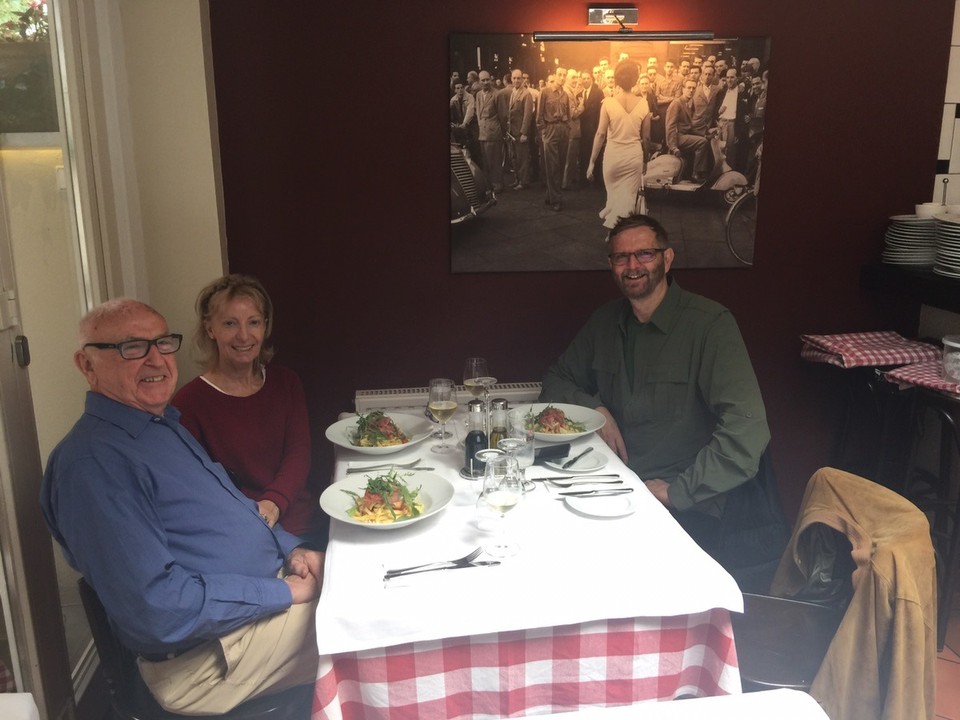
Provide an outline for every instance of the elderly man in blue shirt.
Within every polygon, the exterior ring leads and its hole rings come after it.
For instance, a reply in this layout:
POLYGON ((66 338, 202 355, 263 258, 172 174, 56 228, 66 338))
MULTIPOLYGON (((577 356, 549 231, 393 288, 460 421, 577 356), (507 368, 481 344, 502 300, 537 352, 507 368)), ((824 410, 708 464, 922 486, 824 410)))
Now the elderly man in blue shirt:
POLYGON ((175 354, 183 337, 169 332, 165 319, 149 305, 121 298, 96 307, 80 322, 80 347, 73 360, 90 385, 84 414, 50 455, 40 496, 45 520, 69 563, 86 578, 101 600, 120 640, 139 655, 140 674, 160 704, 169 711, 192 715, 224 713, 248 699, 314 681, 318 667, 313 614, 322 583, 324 554, 307 548, 278 525, 271 528, 223 470, 178 422, 179 412, 168 404, 178 382, 175 354))

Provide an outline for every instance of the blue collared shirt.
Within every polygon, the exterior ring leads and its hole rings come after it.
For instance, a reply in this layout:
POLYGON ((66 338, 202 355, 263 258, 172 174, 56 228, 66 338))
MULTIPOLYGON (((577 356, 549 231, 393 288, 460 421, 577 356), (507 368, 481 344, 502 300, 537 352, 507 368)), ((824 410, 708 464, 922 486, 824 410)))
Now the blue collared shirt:
POLYGON ((50 455, 41 492, 41 505, 47 523, 70 565, 83 575, 98 594, 122 642, 137 653, 162 653, 220 636, 247 623, 289 608, 293 599, 287 584, 277 577, 286 557, 300 541, 279 527, 269 528, 259 515, 256 504, 236 489, 226 473, 179 423, 179 411, 169 406, 161 418, 126 405, 89 391, 85 413, 50 455))

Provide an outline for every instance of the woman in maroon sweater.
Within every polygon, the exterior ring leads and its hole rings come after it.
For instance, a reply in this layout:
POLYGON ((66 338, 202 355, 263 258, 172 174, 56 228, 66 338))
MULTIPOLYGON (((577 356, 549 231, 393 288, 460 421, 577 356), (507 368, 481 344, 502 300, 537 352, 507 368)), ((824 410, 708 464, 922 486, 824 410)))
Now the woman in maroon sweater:
POLYGON ((200 292, 196 304, 199 321, 194 338, 204 372, 177 392, 172 402, 181 411, 181 422, 218 462, 223 465, 243 493, 257 502, 263 520, 272 527, 277 521, 289 532, 315 542, 318 529, 318 499, 307 487, 311 456, 310 430, 302 382, 293 371, 269 362, 274 351, 265 344, 271 332, 274 308, 263 285, 254 278, 233 274, 214 281, 200 292))

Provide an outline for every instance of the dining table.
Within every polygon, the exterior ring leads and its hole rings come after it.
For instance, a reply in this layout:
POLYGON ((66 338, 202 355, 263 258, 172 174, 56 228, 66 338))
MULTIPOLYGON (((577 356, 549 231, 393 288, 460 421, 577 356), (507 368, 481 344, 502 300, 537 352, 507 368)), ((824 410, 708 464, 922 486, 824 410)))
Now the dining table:
MULTIPOLYGON (((338 446, 329 492, 337 498, 352 478, 375 477, 380 471, 347 473, 376 463, 417 464, 413 469, 398 469, 411 489, 445 481, 454 489, 439 511, 426 506, 424 517, 384 526, 361 525, 337 510, 332 515, 323 586, 315 614, 319 662, 311 720, 366 718, 503 718, 742 692, 730 614, 743 611, 743 597, 733 578, 695 543, 632 471, 594 433, 573 439, 568 456, 594 448, 581 462, 595 474, 616 475, 617 485, 576 485, 565 489, 548 481, 566 475, 586 483, 590 474, 535 464, 524 471, 530 488, 503 522, 520 551, 502 559, 483 553, 477 559, 487 564, 385 579, 386 570, 461 557, 490 543, 492 535, 478 501, 483 481, 462 476, 463 449, 441 455, 431 449, 439 442, 431 437, 387 455, 374 456, 338 446), (559 494, 593 487, 630 489, 625 495, 574 498, 559 494)), ((454 445, 464 434, 461 413, 451 423, 454 445)))

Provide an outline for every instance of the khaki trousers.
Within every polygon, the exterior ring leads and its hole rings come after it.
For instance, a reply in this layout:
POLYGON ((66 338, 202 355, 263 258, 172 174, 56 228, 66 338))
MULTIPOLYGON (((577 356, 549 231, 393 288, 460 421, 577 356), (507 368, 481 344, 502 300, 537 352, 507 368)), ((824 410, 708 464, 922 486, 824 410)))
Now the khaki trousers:
POLYGON ((208 641, 170 660, 155 662, 139 659, 138 664, 143 679, 159 704, 168 711, 186 715, 223 714, 247 700, 296 686, 315 683, 318 666, 318 656, 315 633, 315 617, 316 601, 308 604, 292 605, 288 610, 242 627, 216 640, 208 641))

